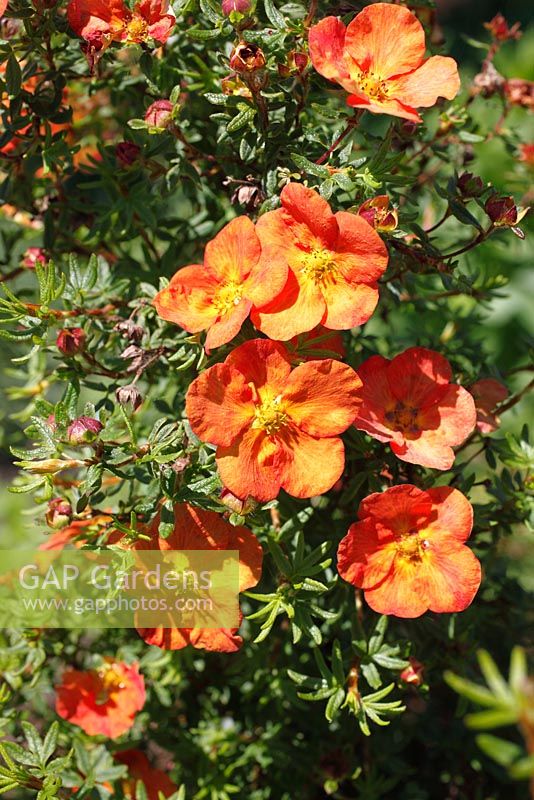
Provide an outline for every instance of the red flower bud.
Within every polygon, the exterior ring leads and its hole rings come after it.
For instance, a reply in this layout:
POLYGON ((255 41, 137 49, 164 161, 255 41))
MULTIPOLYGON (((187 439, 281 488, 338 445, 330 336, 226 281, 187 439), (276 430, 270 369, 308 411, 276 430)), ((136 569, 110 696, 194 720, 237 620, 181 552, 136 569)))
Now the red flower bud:
POLYGON ((58 497, 59 498, 54 498, 49 501, 47 511, 45 517, 47 525, 52 528, 59 529, 65 526, 71 521, 73 512, 71 504, 65 499, 58 497))
POLYGON ((120 165, 125 168, 130 167, 138 161, 141 150, 140 146, 131 141, 122 141, 117 144, 115 148, 115 156, 120 165))
POLYGON ((222 4, 221 8, 224 15, 229 16, 234 12, 237 12, 238 14, 245 15, 251 10, 251 4, 250 0, 222 0, 222 4))
POLYGON ((74 445, 79 445, 91 443, 95 440, 103 429, 103 425, 99 420, 85 416, 83 416, 73 421, 67 428, 67 436, 69 444, 74 445))
POLYGON ((267 63, 263 51, 257 45, 242 41, 233 49, 230 58, 230 68, 239 74, 246 74, 256 72, 263 69, 267 63))
POLYGON ((459 176, 457 183, 458 188, 463 198, 474 198, 480 196, 484 190, 484 183, 481 178, 470 172, 466 172, 459 176))
POLYGON ((22 260, 21 265, 29 269, 35 269, 36 263, 45 264, 49 261, 43 248, 37 247, 29 247, 25 252, 22 260))
POLYGON ((293 50, 287 54, 286 63, 284 64, 278 64, 278 70, 279 74, 283 79, 294 75, 301 75, 307 67, 309 63, 309 57, 306 53, 293 50))
POLYGON ((381 195, 366 201, 359 207, 358 214, 363 218, 374 228, 378 231, 385 232, 390 232, 396 229, 398 222, 398 215, 396 209, 389 207, 389 197, 386 195, 381 195))
POLYGON ((420 663, 417 659, 410 657, 409 660, 409 666, 402 671, 400 675, 401 680, 408 684, 416 686, 420 686, 423 682, 424 665, 420 663))
POLYGON ((156 132, 161 132, 170 127, 173 122, 176 108, 174 104, 165 99, 160 99, 151 104, 145 113, 144 119, 148 126, 156 132))
POLYGON ((519 160, 527 165, 527 166, 532 167, 534 166, 534 144, 522 144, 519 149, 519 160))
POLYGON ((73 356, 83 351, 85 347, 86 337, 85 331, 80 328, 64 328, 59 333, 56 340, 56 345, 60 352, 67 356, 73 356))

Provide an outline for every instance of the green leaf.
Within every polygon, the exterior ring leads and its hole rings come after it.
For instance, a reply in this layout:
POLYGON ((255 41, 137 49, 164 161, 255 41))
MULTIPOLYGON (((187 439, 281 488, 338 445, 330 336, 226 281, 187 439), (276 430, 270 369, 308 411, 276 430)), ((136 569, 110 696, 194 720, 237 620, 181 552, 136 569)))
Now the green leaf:
POLYGON ((21 68, 17 60, 13 54, 8 57, 5 73, 5 80, 8 93, 11 98, 18 95, 21 89, 22 79, 22 73, 21 68))
POLYGON ((283 16, 278 10, 272 1, 273 0, 264 0, 264 7, 266 15, 275 28, 280 30, 284 30, 287 26, 286 20, 283 16))
POLYGON ((485 754, 502 766, 509 767, 523 752, 521 746, 507 741, 489 734, 481 734, 476 737, 476 743, 485 754))

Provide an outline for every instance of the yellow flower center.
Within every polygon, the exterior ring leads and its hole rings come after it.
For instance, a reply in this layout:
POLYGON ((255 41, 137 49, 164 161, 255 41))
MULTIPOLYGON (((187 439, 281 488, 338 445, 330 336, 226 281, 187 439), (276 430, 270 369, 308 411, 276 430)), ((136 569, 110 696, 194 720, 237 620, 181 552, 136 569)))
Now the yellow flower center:
POLYGON ((405 406, 402 402, 398 402, 396 406, 385 413, 385 419, 390 423, 390 427, 395 430, 401 432, 406 436, 414 435, 419 433, 419 428, 417 420, 418 416, 418 409, 409 406, 405 406))
POLYGON ((281 394, 273 398, 265 399, 256 406, 254 419, 252 424, 252 428, 264 430, 268 435, 276 434, 282 428, 288 424, 288 416, 283 407, 281 394))
POLYGON ((300 271, 302 276, 318 284, 325 284, 328 282, 335 282, 338 270, 335 259, 335 255, 332 251, 324 249, 315 249, 301 254, 301 261, 302 265, 300 271))
POLYGON ((112 664, 105 665, 97 670, 97 674, 101 684, 101 688, 96 698, 96 704, 101 705, 107 703, 112 695, 124 687, 124 684, 120 675, 115 670, 112 664))
POLYGON ((387 81, 383 80, 380 76, 373 72, 369 72, 367 73, 360 73, 357 79, 363 93, 364 93, 373 100, 382 101, 388 98, 389 92, 387 81))
POLYGON ((148 29, 147 22, 141 17, 135 14, 127 26, 127 41, 129 42, 138 43, 147 39, 148 35, 148 29))
POLYGON ((412 530, 400 536, 396 543, 396 549, 399 556, 403 559, 412 563, 420 563, 423 559, 430 546, 430 542, 425 537, 425 531, 412 530))
POLYGON ((221 316, 228 313, 241 302, 243 295, 243 285, 236 282, 231 281, 219 288, 213 299, 213 304, 221 316))

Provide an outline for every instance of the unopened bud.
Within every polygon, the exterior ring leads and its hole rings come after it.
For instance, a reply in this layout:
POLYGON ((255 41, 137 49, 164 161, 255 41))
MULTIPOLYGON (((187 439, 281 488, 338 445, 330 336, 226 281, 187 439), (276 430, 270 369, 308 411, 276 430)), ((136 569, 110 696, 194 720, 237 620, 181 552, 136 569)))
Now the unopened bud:
POLYGON ((257 507, 257 502, 253 497, 249 495, 243 500, 235 496, 231 491, 226 488, 223 488, 220 495, 220 502, 233 512, 241 516, 245 516, 254 511, 257 507))
POLYGON ((69 444, 74 445, 80 445, 94 442, 104 427, 99 420, 85 416, 83 416, 73 421, 67 428, 67 436, 69 444))
POLYGON ((115 157, 122 167, 126 168, 131 166, 138 162, 141 149, 139 145, 129 141, 122 141, 117 144, 115 148, 115 157))
POLYGON ((283 78, 287 78, 296 75, 301 75, 307 67, 309 63, 309 58, 307 54, 303 52, 292 50, 287 55, 285 64, 278 64, 278 69, 279 75, 283 78))
POLYGON ((222 6, 221 6, 223 14, 227 16, 231 16, 233 12, 234 13, 245 16, 251 9, 252 5, 250 0, 222 0, 222 6))
POLYGON ((134 411, 140 407, 143 401, 142 395, 134 384, 123 386, 118 388, 115 393, 117 401, 120 405, 131 405, 134 411))
POLYGON ((400 677, 401 680, 408 684, 416 686, 420 686, 423 682, 424 665, 414 658, 410 656, 409 661, 409 665, 401 672, 400 677))
POLYGON ((481 178, 470 172, 466 172, 458 177, 457 185, 460 193, 464 199, 480 197, 484 190, 484 183, 481 178))
POLYGON ((173 123, 178 111, 179 107, 174 104, 170 101, 166 99, 160 99, 150 105, 145 114, 144 119, 148 126, 149 132, 156 133, 162 132, 169 128, 173 123))
POLYGON ((22 260, 21 265, 29 269, 34 269, 37 263, 44 265, 48 262, 44 249, 39 247, 29 247, 25 252, 22 260))
POLYGON ((534 82, 528 80, 517 78, 506 80, 504 84, 504 92, 507 100, 510 104, 520 106, 529 109, 534 109, 534 82))
POLYGON ((81 328, 64 328, 59 333, 56 340, 56 345, 60 352, 67 356, 73 356, 83 351, 85 347, 86 337, 85 331, 81 328))
POLYGON ((398 215, 395 209, 389 207, 389 197, 386 195, 380 195, 364 202, 360 207, 357 214, 362 217, 374 228, 380 232, 390 232, 396 229, 398 222, 398 215))
POLYGON ((57 497, 59 498, 54 498, 49 501, 47 511, 45 517, 47 525, 54 529, 59 529, 66 526, 71 521, 73 512, 71 504, 67 500, 57 497))

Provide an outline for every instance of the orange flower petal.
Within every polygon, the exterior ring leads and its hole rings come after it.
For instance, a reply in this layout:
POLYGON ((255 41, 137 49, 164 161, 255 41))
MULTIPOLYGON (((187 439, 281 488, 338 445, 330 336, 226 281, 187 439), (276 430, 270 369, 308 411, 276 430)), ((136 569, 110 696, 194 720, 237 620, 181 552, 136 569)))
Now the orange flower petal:
POLYGON ((420 347, 411 347, 392 360, 387 369, 388 378, 393 392, 400 402, 408 400, 415 406, 419 407, 423 404, 430 394, 434 392, 437 384, 446 384, 450 382, 452 375, 452 370, 447 360, 437 352, 420 347))
POLYGON ((441 438, 432 436, 432 432, 423 431, 419 434, 418 438, 410 439, 395 440, 391 442, 391 449, 398 458, 408 463, 423 465, 429 468, 447 470, 451 468, 455 459, 455 454, 451 447, 443 443, 441 438))
POLYGON ((280 465, 281 486, 290 494, 296 497, 306 498, 322 494, 330 489, 342 475, 344 468, 344 444, 338 437, 332 438, 317 439, 296 428, 290 431, 285 432, 282 438, 286 459, 280 465))
POLYGON ((429 607, 427 591, 427 581, 420 573, 420 569, 408 561, 396 559, 393 568, 383 582, 370 589, 365 590, 364 596, 366 601, 371 608, 378 613, 406 618, 417 618, 427 611, 429 607))
POLYGON ((423 27, 415 15, 405 7, 386 3, 373 3, 362 10, 347 27, 345 39, 345 48, 362 71, 375 73, 382 80, 409 72, 417 68, 422 62, 425 51, 425 36, 423 27))
POLYGON ((445 553, 433 552, 430 558, 424 560, 421 566, 419 579, 420 591, 426 599, 429 610, 439 613, 451 613, 465 610, 471 603, 479 588, 481 580, 481 567, 479 561, 468 547, 461 546, 454 549, 450 549, 445 553))
POLYGON ((339 261, 343 266, 343 272, 346 278, 354 282, 373 284, 382 276, 388 266, 388 249, 378 234, 361 216, 347 212, 341 211, 336 213, 335 217, 339 227, 339 235, 335 247, 339 261))
POLYGON ((452 446, 461 444, 474 429, 476 421, 476 410, 474 401, 470 393, 462 387, 456 384, 450 384, 444 394, 440 393, 439 399, 434 406, 425 406, 418 414, 418 424, 423 430, 427 429, 438 438, 452 446))
POLYGON ((421 117, 416 110, 416 109, 402 103, 392 97, 379 101, 372 101, 358 94, 351 94, 346 99, 347 105, 379 114, 386 114, 413 121, 418 123, 422 121, 421 117))
POLYGON ((169 284, 156 295, 153 302, 159 316, 168 321, 176 323, 189 332, 196 333, 208 328, 216 318, 218 313, 212 302, 213 296, 219 285, 212 274, 201 265, 191 265, 181 269, 174 275, 169 284))
POLYGON ((405 484, 400 486, 395 486, 382 493, 374 493, 365 498, 360 505, 358 513, 359 519, 373 518, 380 528, 378 536, 387 540, 392 532, 402 534, 414 529, 419 529, 424 522, 429 518, 432 508, 432 500, 428 493, 410 484, 405 484))
POLYGON ((227 488, 238 497, 243 499, 250 495, 260 501, 268 501, 274 499, 278 494, 280 487, 280 477, 283 464, 286 459, 285 454, 278 441, 273 437, 267 436, 263 430, 248 429, 237 439, 230 446, 218 448, 216 459, 219 472, 222 481, 227 488))
POLYGON ((187 647, 190 643, 189 633, 190 629, 166 627, 145 629, 137 627, 137 631, 140 636, 147 644, 155 646, 165 650, 179 650, 187 647))
POLYGON ((288 340, 301 333, 311 330, 321 323, 325 317, 326 307, 321 291, 311 282, 299 282, 294 273, 290 271, 285 289, 275 300, 262 308, 253 309, 251 313, 251 319, 256 328, 266 334, 269 338, 283 341, 288 340))
POLYGON ((338 225, 335 217, 327 201, 320 196, 318 192, 299 183, 293 182, 286 185, 280 195, 282 206, 286 214, 284 221, 289 226, 294 237, 301 244, 308 244, 328 248, 334 245, 338 235, 338 225))
POLYGON ((412 73, 397 78, 391 82, 390 90, 398 101, 404 104, 415 107, 432 107, 440 96, 451 100, 457 95, 460 88, 460 79, 456 61, 450 57, 434 56, 426 61, 412 73))
POLYGON ((217 318, 210 327, 206 336, 205 347, 208 352, 214 348, 231 341, 239 332, 243 323, 247 318, 252 307, 252 303, 248 300, 242 299, 238 304, 233 307, 231 311, 217 318))
POLYGON ((116 22, 113 27, 118 28, 117 22, 125 22, 131 17, 131 13, 122 0, 70 0, 67 9, 67 19, 74 32, 97 47, 101 46, 101 39, 112 32, 112 21, 116 22))
POLYGON ((202 440, 218 445, 229 445, 250 423, 254 414, 252 390, 238 371, 224 364, 217 364, 199 375, 189 388, 186 397, 186 412, 193 430, 202 440))
POLYGON ((345 60, 344 50, 346 27, 339 18, 331 16, 323 19, 317 24, 311 27, 309 33, 309 50, 312 63, 315 69, 326 78, 341 84, 348 83, 348 91, 353 91, 354 89, 349 88, 352 84, 345 60))
POLYGON ((395 548, 384 545, 384 541, 379 539, 374 521, 368 520, 363 520, 352 525, 347 534, 340 542, 337 553, 337 567, 339 575, 345 580, 356 587, 367 589, 378 585, 384 581, 391 572, 396 553, 395 548))
POLYGON ((243 643, 243 639, 237 634, 235 629, 228 629, 221 628, 217 629, 193 629, 190 633, 190 642, 195 648, 218 652, 229 653, 237 652, 241 647, 243 643))
POLYGON ((323 323, 326 327, 336 330, 343 330, 352 328, 367 322, 372 315, 377 305, 379 297, 378 289, 365 284, 353 284, 343 280, 338 280, 334 283, 327 284, 321 289, 327 309, 323 323))
POLYGON ((469 538, 473 524, 473 508, 465 496, 459 490, 446 486, 427 489, 427 493, 432 502, 432 520, 425 527, 425 531, 439 546, 440 540, 443 536, 452 537, 455 542, 463 543, 469 538))
POLYGON ((206 246, 204 260, 205 266, 220 280, 225 282, 232 281, 240 285, 248 276, 252 267, 258 262, 261 254, 261 246, 255 230, 254 224, 248 217, 242 216, 236 218, 226 225, 206 246))
POLYGON ((282 345, 275 342, 262 339, 255 339, 244 343, 230 353, 225 362, 226 366, 241 373, 246 383, 252 383, 261 395, 263 387, 268 386, 271 392, 277 394, 283 390, 291 370, 290 360, 286 350, 282 345))
POLYGON ((284 407, 291 418, 300 429, 313 436, 325 437, 338 435, 347 429, 352 423, 361 403, 361 382, 357 374, 350 366, 331 359, 307 362, 294 369, 288 379, 283 394, 284 407))

